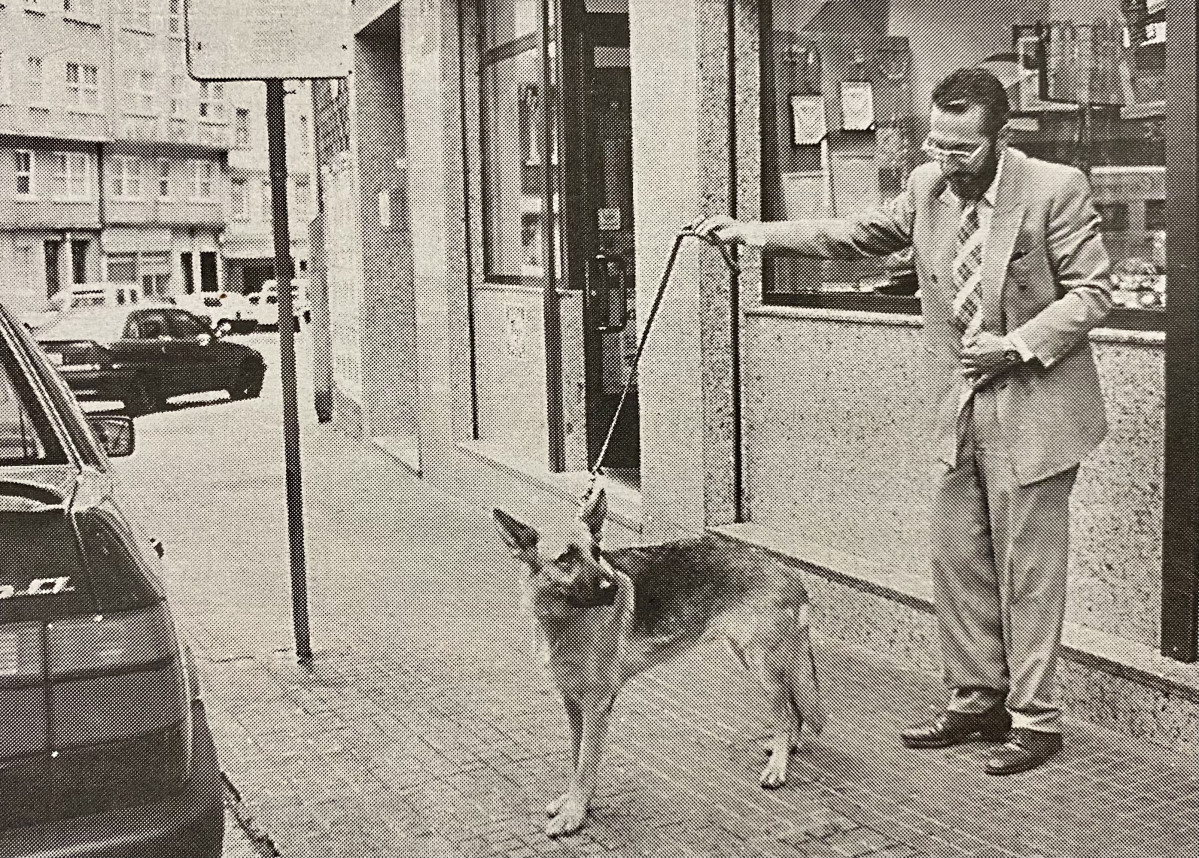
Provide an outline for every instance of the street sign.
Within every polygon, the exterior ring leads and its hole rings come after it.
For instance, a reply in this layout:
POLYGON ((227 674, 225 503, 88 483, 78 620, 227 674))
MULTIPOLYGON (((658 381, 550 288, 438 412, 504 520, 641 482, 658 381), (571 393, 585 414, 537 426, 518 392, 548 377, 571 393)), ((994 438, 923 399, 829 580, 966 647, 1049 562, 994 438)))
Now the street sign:
POLYGON ((347 77, 350 65, 350 0, 185 0, 187 65, 190 77, 203 81, 336 78, 347 77))

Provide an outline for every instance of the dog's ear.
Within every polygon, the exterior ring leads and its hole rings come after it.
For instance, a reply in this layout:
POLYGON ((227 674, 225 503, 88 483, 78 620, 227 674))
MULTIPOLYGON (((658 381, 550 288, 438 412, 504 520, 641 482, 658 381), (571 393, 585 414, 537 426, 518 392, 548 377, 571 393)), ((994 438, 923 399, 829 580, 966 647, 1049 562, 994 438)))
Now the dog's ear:
POLYGON ((493 513, 500 536, 514 553, 526 552, 536 547, 539 538, 536 530, 520 522, 500 509, 493 509, 493 513))
POLYGON ((601 531, 607 515, 607 505, 605 489, 600 488, 584 501, 578 513, 578 518, 587 528, 591 533, 594 540, 599 543, 601 531))

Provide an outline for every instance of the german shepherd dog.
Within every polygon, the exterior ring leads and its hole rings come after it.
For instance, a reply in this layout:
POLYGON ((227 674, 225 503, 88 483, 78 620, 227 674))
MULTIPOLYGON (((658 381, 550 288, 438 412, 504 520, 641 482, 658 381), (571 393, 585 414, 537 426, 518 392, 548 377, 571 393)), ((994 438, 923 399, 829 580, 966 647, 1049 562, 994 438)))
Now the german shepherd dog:
POLYGON ((824 722, 808 628, 809 595, 796 576, 712 537, 606 551, 599 544, 608 506, 602 488, 584 502, 578 516, 564 534, 548 537, 497 509, 494 513, 500 535, 521 565, 522 606, 534 617, 536 657, 546 668, 563 697, 572 740, 572 772, 566 792, 547 807, 547 834, 557 836, 574 832, 583 825, 596 789, 598 765, 616 695, 627 680, 706 640, 719 636, 765 691, 769 738, 766 744, 768 759, 760 780, 762 787, 775 788, 785 783, 789 754, 800 746, 802 724, 819 733, 824 722))

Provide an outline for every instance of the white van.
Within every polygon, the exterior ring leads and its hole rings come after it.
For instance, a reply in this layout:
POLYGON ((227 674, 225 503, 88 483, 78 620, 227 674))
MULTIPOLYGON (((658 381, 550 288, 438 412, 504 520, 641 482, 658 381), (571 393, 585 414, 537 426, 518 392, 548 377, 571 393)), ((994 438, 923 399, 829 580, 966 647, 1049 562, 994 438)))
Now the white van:
MULTIPOLYGON (((248 293, 247 297, 253 308, 253 313, 259 327, 275 327, 278 322, 278 289, 276 280, 271 279, 263 282, 261 291, 248 293)), ((297 332, 301 327, 301 323, 308 324, 311 320, 311 310, 308 296, 309 282, 307 278, 292 279, 293 313, 297 332)))
POLYGON ((66 310, 79 307, 110 307, 134 305, 143 299, 137 283, 92 282, 71 284, 48 299, 42 310, 21 314, 20 321, 33 331, 54 321, 66 310))

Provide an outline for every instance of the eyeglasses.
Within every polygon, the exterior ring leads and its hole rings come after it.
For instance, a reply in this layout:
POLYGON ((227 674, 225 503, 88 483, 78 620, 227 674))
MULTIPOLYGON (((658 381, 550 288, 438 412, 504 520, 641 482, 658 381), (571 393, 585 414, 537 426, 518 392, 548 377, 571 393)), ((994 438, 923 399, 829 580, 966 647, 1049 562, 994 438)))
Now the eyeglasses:
POLYGON ((930 138, 926 138, 921 145, 922 151, 930 158, 939 162, 945 162, 959 165, 967 163, 976 157, 986 146, 988 141, 984 141, 977 146, 969 149, 960 147, 953 148, 940 146, 930 138))

